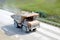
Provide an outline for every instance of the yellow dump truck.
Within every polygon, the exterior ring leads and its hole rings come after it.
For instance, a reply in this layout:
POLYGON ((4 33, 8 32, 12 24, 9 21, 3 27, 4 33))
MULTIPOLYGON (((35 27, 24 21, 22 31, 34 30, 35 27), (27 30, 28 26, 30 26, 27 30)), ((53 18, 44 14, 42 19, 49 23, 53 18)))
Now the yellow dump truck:
POLYGON ((11 16, 14 20, 14 26, 18 28, 20 28, 24 30, 26 32, 36 31, 36 28, 40 27, 40 22, 36 19, 40 16, 39 15, 38 13, 30 12, 32 13, 26 12, 21 12, 23 13, 13 15, 11 16))

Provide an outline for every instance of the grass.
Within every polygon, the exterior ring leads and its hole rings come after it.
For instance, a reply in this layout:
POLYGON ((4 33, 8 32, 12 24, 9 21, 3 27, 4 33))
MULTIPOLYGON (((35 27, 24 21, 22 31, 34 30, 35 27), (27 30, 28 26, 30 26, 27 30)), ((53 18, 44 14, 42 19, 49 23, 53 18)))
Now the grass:
POLYGON ((8 4, 12 5, 13 4, 18 8, 25 10, 32 11, 43 11, 47 13, 49 15, 59 15, 60 13, 60 0, 8 0, 8 4))

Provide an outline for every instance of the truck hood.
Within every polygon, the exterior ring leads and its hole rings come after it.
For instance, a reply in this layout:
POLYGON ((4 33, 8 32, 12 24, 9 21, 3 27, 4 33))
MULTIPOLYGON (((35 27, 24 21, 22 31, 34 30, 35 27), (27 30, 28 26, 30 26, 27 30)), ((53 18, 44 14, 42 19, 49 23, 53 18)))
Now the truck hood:
POLYGON ((31 25, 31 26, 38 25, 40 22, 38 20, 34 20, 27 23, 31 25))

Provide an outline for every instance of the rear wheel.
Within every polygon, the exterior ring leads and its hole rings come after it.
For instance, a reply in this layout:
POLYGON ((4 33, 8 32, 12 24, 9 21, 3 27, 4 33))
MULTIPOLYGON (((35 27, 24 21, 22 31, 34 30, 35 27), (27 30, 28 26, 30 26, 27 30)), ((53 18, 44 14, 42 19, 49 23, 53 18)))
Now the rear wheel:
POLYGON ((20 27, 16 21, 14 19, 14 25, 16 28, 20 28, 20 27))
POLYGON ((14 19, 14 27, 18 27, 16 26, 18 25, 16 21, 14 19))

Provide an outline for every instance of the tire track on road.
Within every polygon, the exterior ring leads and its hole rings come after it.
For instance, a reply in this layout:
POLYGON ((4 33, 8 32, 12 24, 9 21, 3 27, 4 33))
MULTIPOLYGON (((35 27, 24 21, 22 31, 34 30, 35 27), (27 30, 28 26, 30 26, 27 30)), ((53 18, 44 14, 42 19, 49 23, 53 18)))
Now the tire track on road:
POLYGON ((36 31, 36 32, 40 34, 50 38, 56 40, 60 40, 60 38, 56 35, 52 35, 54 34, 44 29, 41 28, 36 31), (56 36, 57 36, 57 37, 56 38, 56 36))

